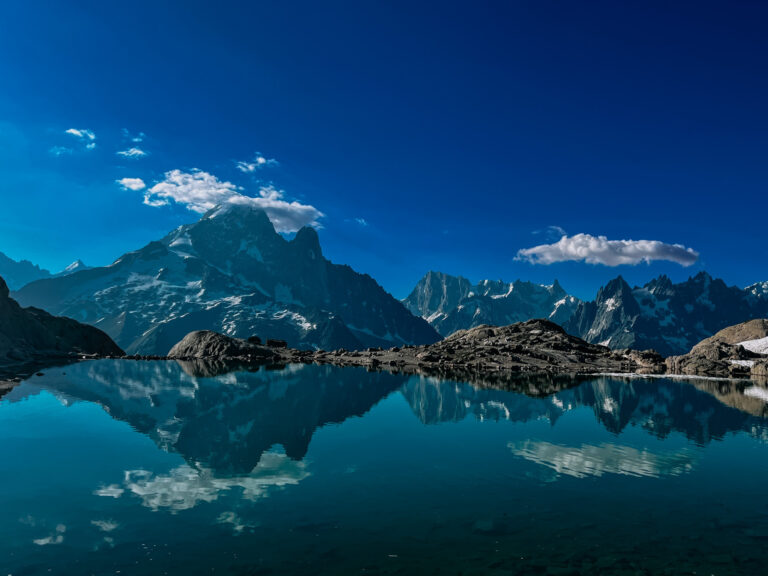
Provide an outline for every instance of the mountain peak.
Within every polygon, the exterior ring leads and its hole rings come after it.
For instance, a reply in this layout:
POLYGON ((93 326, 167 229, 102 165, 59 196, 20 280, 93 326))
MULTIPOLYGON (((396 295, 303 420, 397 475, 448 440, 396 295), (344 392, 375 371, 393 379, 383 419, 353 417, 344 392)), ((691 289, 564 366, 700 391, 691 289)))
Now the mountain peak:
POLYGON ((320 258, 322 255, 322 251, 318 234, 315 228, 308 226, 303 226, 297 233, 291 243, 294 247, 298 248, 305 252, 310 253, 311 258, 320 258))
POLYGON ((599 291, 598 298, 599 300, 601 294, 604 296, 609 296, 618 295, 631 292, 631 288, 622 276, 620 275, 610 281, 599 291))
POLYGON ((73 273, 78 271, 83 270, 89 269, 90 268, 79 259, 78 259, 72 263, 59 273, 59 275, 65 275, 73 273))

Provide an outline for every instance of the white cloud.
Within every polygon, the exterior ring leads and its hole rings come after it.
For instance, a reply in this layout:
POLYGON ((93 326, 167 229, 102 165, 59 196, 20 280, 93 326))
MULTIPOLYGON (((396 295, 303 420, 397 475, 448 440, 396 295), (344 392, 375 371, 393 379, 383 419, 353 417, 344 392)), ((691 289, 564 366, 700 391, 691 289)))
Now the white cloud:
POLYGON ((647 240, 609 240, 604 236, 594 236, 587 234, 578 234, 570 237, 564 235, 558 242, 536 246, 518 251, 516 259, 544 265, 568 261, 582 261, 593 264, 602 264, 607 266, 634 265, 644 262, 648 263, 663 260, 674 262, 684 266, 690 266, 698 260, 698 252, 679 244, 667 244, 659 241, 647 240))
POLYGON ((148 155, 148 153, 140 148, 136 147, 131 147, 131 148, 124 150, 116 152, 116 154, 122 157, 132 159, 136 159, 144 157, 148 155))
POLYGON ((239 161, 235 162, 237 169, 244 173, 252 173, 261 168, 269 166, 275 166, 280 163, 276 160, 267 158, 260 153, 257 152, 251 161, 239 161))
POLYGON ((242 192, 242 188, 229 182, 219 180, 215 175, 199 170, 184 172, 178 169, 165 173, 165 179, 151 187, 144 195, 144 204, 155 207, 169 205, 172 201, 194 212, 203 213, 221 204, 248 205, 265 211, 278 232, 291 232, 308 225, 317 225, 323 213, 312 206, 284 199, 284 192, 271 186, 260 187, 258 197, 245 196, 242 192))
POLYGON ((126 190, 131 190, 136 191, 144 189, 146 186, 145 182, 140 178, 128 178, 127 177, 115 181, 126 190))
MULTIPOLYGON (((71 135, 83 143, 85 149, 92 150, 96 148, 96 136, 93 131, 86 129, 79 129, 72 128, 65 130, 65 134, 71 135)), ((64 147, 53 147, 56 149, 64 149, 64 147)), ((71 149, 66 153, 72 153, 71 149)), ((54 153, 53 149, 50 150, 54 153)), ((58 155, 62 154, 54 154, 58 155)))
POLYGON ((79 129, 71 128, 66 130, 65 129, 65 133, 73 136, 79 139, 83 140, 92 141, 97 140, 94 132, 90 130, 86 129, 79 129))
POLYGON ((148 190, 145 195, 144 203, 151 206, 160 206, 169 205, 171 201, 185 205, 188 209, 199 213, 203 213, 233 197, 240 195, 239 187, 229 182, 222 182, 215 175, 196 169, 186 173, 176 169, 165 173, 165 179, 148 190))

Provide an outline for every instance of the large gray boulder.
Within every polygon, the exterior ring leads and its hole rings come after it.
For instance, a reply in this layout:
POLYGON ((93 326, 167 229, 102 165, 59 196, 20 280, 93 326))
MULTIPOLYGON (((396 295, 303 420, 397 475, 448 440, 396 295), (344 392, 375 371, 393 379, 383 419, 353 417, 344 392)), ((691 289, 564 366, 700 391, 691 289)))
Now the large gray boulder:
POLYGON ((235 338, 215 332, 206 330, 192 332, 188 334, 170 350, 168 357, 181 360, 200 359, 208 360, 217 359, 234 359, 267 360, 272 358, 274 354, 270 348, 249 342, 243 339, 235 338))

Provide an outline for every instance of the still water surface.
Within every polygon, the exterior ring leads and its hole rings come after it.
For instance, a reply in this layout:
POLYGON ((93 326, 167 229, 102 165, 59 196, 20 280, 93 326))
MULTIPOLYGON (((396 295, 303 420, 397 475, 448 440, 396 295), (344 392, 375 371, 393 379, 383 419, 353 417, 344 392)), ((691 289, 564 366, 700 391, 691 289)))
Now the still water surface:
POLYGON ((26 381, 0 399, 0 575, 62 574, 185 575, 208 574, 768 574, 768 411, 761 395, 730 382, 595 379, 559 383, 565 388, 548 397, 479 388, 464 383, 346 368, 296 365, 285 369, 227 372, 170 362, 95 361, 48 370, 26 381))

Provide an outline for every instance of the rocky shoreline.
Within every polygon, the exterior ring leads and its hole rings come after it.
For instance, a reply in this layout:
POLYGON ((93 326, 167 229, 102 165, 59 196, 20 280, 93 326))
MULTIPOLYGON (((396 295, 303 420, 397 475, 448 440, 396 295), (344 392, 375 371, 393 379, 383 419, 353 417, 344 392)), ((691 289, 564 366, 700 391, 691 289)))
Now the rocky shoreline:
POLYGON ((489 385, 525 375, 566 376, 606 372, 627 373, 664 373, 664 358, 651 351, 612 351, 606 347, 588 343, 565 332, 560 326, 545 320, 532 320, 504 327, 482 326, 456 333, 433 345, 395 347, 388 349, 372 348, 362 351, 337 350, 333 351, 294 350, 280 345, 266 346, 207 331, 193 332, 171 350, 169 358, 184 361, 211 361, 256 364, 314 363, 364 367, 369 369, 439 376, 489 385))
POLYGON ((764 384, 768 370, 768 357, 752 352, 732 342, 737 339, 761 337, 768 332, 768 320, 755 321, 727 329, 700 343, 688 355, 665 358, 654 351, 612 350, 604 346, 592 344, 568 334, 558 324, 539 319, 502 327, 482 326, 457 332, 441 341, 431 345, 355 350, 300 350, 289 348, 283 340, 268 340, 265 345, 256 337, 245 340, 210 331, 192 331, 165 356, 129 355, 125 356, 69 354, 30 364, 0 367, 0 395, 24 378, 51 365, 100 358, 120 358, 128 360, 177 360, 190 375, 211 376, 237 368, 250 369, 263 366, 280 367, 294 363, 330 365, 422 375, 469 382, 478 387, 522 390, 532 395, 548 394, 563 388, 563 380, 600 374, 631 375, 635 374, 701 376, 729 379, 751 379, 764 384))

